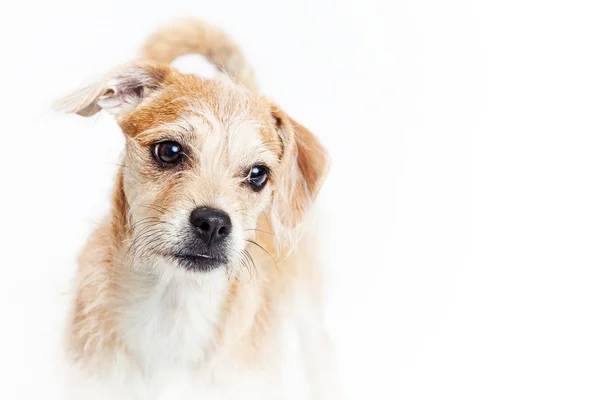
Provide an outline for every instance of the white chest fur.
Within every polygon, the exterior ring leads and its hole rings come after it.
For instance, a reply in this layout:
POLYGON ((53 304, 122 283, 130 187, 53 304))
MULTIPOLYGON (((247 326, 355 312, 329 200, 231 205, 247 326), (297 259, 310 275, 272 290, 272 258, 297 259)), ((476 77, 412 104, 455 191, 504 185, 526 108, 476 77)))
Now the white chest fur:
POLYGON ((130 354, 117 354, 109 371, 98 374, 93 377, 76 370, 71 399, 137 399, 141 400, 228 399, 306 399, 305 386, 301 358, 299 353, 297 332, 294 319, 280 320, 274 328, 282 342, 281 350, 272 364, 250 369, 243 367, 232 358, 213 353, 208 360, 207 355, 212 346, 221 319, 223 304, 229 282, 227 275, 221 271, 203 275, 198 281, 190 280, 188 276, 170 276, 158 281, 154 279, 135 277, 135 290, 128 288, 126 281, 120 288, 122 294, 114 306, 118 316, 117 330, 130 354))
POLYGON ((146 282, 136 279, 136 289, 123 294, 122 299, 123 304, 118 305, 120 312, 118 317, 120 334, 128 348, 132 350, 142 369, 147 374, 153 375, 155 366, 199 364, 204 361, 205 353, 214 337, 222 310, 224 297, 227 291, 228 277, 221 271, 217 271, 193 280, 188 277, 176 276, 163 277, 159 282, 151 278, 146 282))

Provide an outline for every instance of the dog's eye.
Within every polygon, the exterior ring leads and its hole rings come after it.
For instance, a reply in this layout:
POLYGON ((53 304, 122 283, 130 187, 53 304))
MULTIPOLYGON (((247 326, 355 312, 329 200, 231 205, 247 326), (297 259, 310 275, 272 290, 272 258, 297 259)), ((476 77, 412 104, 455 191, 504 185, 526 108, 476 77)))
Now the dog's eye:
POLYGON ((254 191, 259 191, 264 188, 267 182, 269 175, 269 170, 267 167, 260 165, 256 165, 251 168, 247 178, 247 182, 254 191))
POLYGON ((158 143, 153 146, 153 154, 155 159, 162 164, 166 166, 171 166, 175 165, 179 163, 183 160, 183 154, 181 145, 176 142, 170 141, 158 143))

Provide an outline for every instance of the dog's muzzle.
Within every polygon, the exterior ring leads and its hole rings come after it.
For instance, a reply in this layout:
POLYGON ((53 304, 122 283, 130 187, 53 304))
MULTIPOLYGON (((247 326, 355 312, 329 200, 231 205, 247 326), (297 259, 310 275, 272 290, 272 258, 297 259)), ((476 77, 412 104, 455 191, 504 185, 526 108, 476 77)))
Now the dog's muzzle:
POLYGON ((220 210, 210 207, 199 207, 191 212, 189 221, 193 233, 180 250, 173 254, 182 266, 188 269, 193 270, 208 271, 224 264, 228 261, 227 248, 227 241, 232 229, 232 225, 231 220, 228 214, 220 210))

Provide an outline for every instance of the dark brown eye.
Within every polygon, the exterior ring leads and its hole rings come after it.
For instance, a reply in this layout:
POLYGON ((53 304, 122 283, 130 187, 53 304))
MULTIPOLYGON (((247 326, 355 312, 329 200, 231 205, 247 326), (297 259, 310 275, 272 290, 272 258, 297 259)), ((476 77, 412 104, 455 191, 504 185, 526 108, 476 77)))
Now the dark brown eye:
POLYGON ((248 176, 247 181, 251 188, 255 191, 259 191, 264 188, 268 180, 269 174, 269 170, 267 167, 260 165, 256 165, 251 168, 248 176))
POLYGON ((181 145, 176 142, 170 141, 158 143, 153 146, 153 155, 156 160, 162 164, 166 166, 172 166, 180 163, 183 159, 183 154, 181 145))

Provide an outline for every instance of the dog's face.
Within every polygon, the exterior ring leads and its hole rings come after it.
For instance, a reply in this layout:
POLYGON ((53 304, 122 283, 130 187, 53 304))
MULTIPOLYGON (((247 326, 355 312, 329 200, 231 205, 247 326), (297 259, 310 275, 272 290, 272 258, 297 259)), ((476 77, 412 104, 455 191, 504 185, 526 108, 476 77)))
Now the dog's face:
POLYGON ((108 75, 107 79, 70 97, 64 105, 71 111, 86 116, 103 109, 115 116, 126 137, 126 149, 122 167, 124 197, 121 202, 127 227, 128 250, 135 258, 149 261, 145 265, 154 268, 164 265, 196 271, 206 271, 219 267, 240 265, 247 256, 246 248, 257 232, 257 222, 261 216, 267 216, 271 224, 269 233, 287 242, 290 231, 297 226, 316 195, 327 168, 327 158, 324 150, 311 133, 291 119, 271 102, 231 83, 182 74, 168 67, 149 62, 136 62, 108 75))
POLYGON ((135 251, 146 257, 161 256, 185 268, 197 270, 207 270, 243 259, 245 246, 254 237, 258 216, 268 208, 282 170, 283 144, 276 130, 276 122, 268 112, 267 104, 260 104, 238 88, 222 82, 206 81, 197 86, 188 84, 159 91, 120 123, 128 137, 125 160, 124 183, 134 229, 135 251), (154 116, 168 114, 164 119, 154 116))

